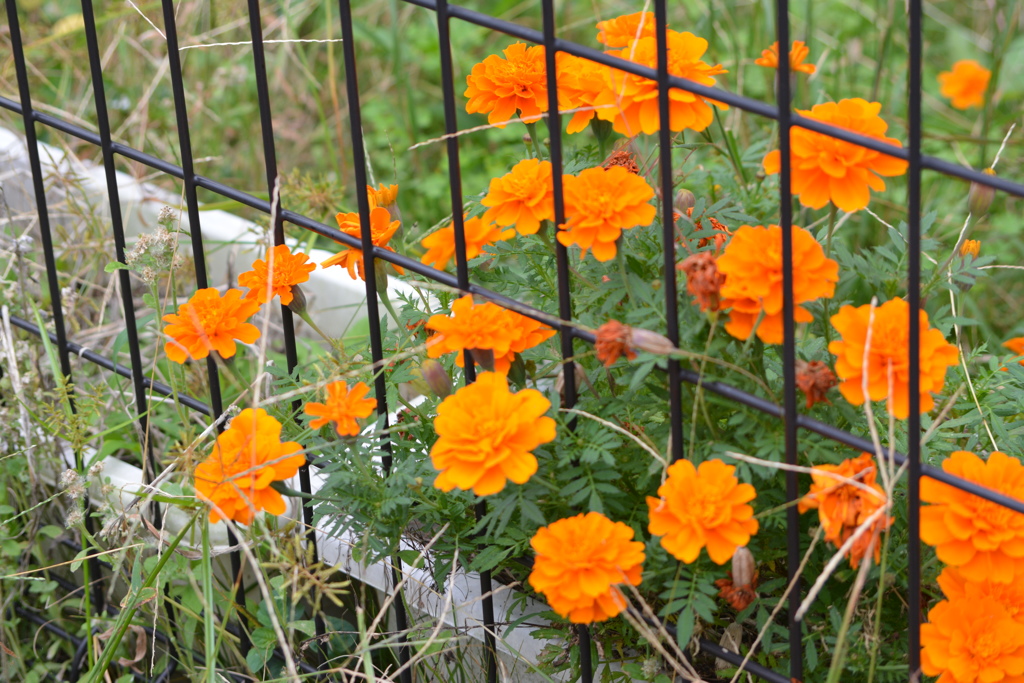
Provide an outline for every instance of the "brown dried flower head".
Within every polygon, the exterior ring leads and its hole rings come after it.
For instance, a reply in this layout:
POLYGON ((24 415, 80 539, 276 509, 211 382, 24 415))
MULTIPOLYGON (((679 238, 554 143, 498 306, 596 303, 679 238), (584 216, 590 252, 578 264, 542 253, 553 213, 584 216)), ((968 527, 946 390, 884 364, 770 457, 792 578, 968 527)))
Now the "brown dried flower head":
POLYGON ((640 174, 640 168, 636 160, 635 155, 624 149, 612 152, 602 165, 603 168, 608 169, 614 166, 621 166, 631 173, 638 175, 640 174))
POLYGON ((728 602, 734 609, 741 611, 750 605, 759 596, 756 592, 758 577, 755 560, 751 552, 745 547, 737 547, 732 559, 732 568, 729 573, 729 578, 716 580, 715 585, 720 588, 719 596, 728 602))
POLYGON ((611 318, 597 329, 595 347, 597 359, 604 363, 605 367, 610 367, 622 354, 629 360, 636 358, 636 354, 632 349, 632 331, 630 327, 611 318))
POLYGON ((705 251, 688 256, 677 267, 686 274, 688 292, 694 296, 699 306, 701 311, 718 311, 721 307, 720 290, 725 281, 726 276, 718 271, 716 258, 711 252, 705 251))
POLYGON ((796 363, 796 384, 805 394, 807 398, 807 410, 811 409, 818 402, 831 403, 826 396, 827 391, 838 384, 838 380, 827 364, 821 361, 805 361, 798 359, 796 363))

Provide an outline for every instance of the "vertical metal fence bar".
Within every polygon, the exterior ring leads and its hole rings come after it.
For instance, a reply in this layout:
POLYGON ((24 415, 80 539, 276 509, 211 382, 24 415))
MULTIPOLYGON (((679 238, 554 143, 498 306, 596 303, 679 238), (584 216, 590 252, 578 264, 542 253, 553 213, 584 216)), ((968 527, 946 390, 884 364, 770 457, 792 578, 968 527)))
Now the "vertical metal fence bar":
MULTIPOLYGON (((109 120, 105 97, 105 90, 92 0, 82 0, 83 21, 87 45, 98 128, 110 209, 111 225, 114 237, 116 260, 125 265, 126 241, 121 211, 109 120)), ((157 464, 149 436, 147 399, 140 345, 138 334, 130 271, 121 268, 118 274, 129 352, 138 423, 143 442, 143 451, 146 455, 143 482, 148 483, 156 471, 157 464)), ((154 522, 159 529, 161 522, 158 505, 153 502, 154 522)))
MULTIPOLYGON (((458 130, 454 88, 454 72, 451 55, 450 22, 446 0, 437 0, 436 9, 446 134, 452 136, 446 140, 454 235, 455 239, 455 257, 458 282, 461 289, 468 292, 469 280, 463 214, 463 203, 458 139, 454 135, 458 130)), ((479 577, 481 593, 484 597, 481 605, 483 614, 485 647, 484 666, 488 683, 495 683, 497 678, 496 641, 494 609, 492 595, 492 576, 490 570, 480 571, 479 577)), ((475 380, 474 361, 466 351, 462 351, 464 362, 464 373, 467 384, 475 380)), ((487 513, 487 502, 480 498, 475 505, 475 513, 478 521, 487 513)))
MULTIPOLYGON (((5 0, 9 24, 11 44, 14 60, 29 159, 46 271, 61 372, 70 385, 72 381, 71 367, 61 300, 61 290, 58 277, 44 181, 38 147, 30 89, 17 9, 16 0, 5 0)), ((89 573, 93 584, 91 602, 93 609, 102 611, 105 599, 102 583, 102 572, 96 557, 88 560, 89 573)), ((85 514, 84 521, 86 530, 91 536, 94 529, 91 515, 85 514)), ((74 453, 76 467, 80 472, 83 468, 81 453, 77 448, 74 453)), ((76 411, 73 392, 69 392, 67 399, 71 410, 76 411)), ((89 502, 87 495, 81 503, 88 510, 89 502)), ((89 547, 88 539, 82 537, 82 547, 89 547)))
MULTIPOLYGON (((271 203, 273 240, 275 246, 286 244, 282 216, 282 202, 278 185, 278 168, 264 46, 259 0, 248 0, 248 15, 253 51, 253 57, 261 124, 262 142, 269 198, 271 203), (275 207, 275 193, 277 200, 275 207)), ((287 369, 290 377, 294 374, 298 362, 293 312, 287 305, 280 303, 287 369)), ((313 508, 305 498, 301 504, 307 542, 311 552, 311 562, 316 565, 319 559, 315 528, 313 524, 313 508)), ((299 470, 300 490, 309 496, 312 492, 308 459, 299 470)), ((315 635, 322 636, 325 632, 325 624, 321 613, 315 613, 314 618, 315 635)), ((296 419, 301 411, 301 402, 297 399, 292 402, 292 420, 296 419)))
MULTIPOLYGON (((558 100, 557 57, 557 45, 554 0, 543 0, 542 10, 548 102, 548 123, 554 206, 554 235, 565 222, 563 179, 562 123, 558 100)), ((554 238, 560 319, 567 322, 573 319, 568 249, 554 238)), ((569 408, 575 407, 577 396, 572 328, 564 325, 560 331, 564 395, 563 406, 569 408)), ((575 627, 579 642, 579 652, 581 675, 581 683, 590 683, 593 679, 593 668, 589 625, 581 624, 575 627)), ((576 421, 575 417, 569 421, 569 429, 575 429, 576 421)), ((535 149, 539 149, 539 141, 534 141, 535 149)))
MULTIPOLYGON (((192 151, 182 69, 180 59, 173 0, 161 0, 162 6, 168 55, 169 74, 172 88, 184 185, 197 289, 209 287, 206 267, 192 151)), ((230 553, 231 569, 237 587, 235 598, 239 611, 239 625, 240 649, 244 655, 249 651, 250 643, 242 613, 245 609, 245 592, 240 551, 235 550, 230 553)), ((207 359, 207 370, 214 420, 219 421, 223 413, 223 406, 219 376, 215 358, 212 353, 207 359)), ((231 545, 236 545, 239 541, 229 528, 228 540, 231 545)), ((223 428, 223 423, 218 423, 217 432, 223 428)))
MULTIPOLYGON (((658 93, 659 99, 659 161, 660 189, 662 209, 664 264, 663 282, 665 294, 666 332, 674 346, 679 346, 678 300, 675 249, 675 220, 673 202, 672 139, 670 123, 669 79, 667 35, 667 0, 656 0, 654 4, 657 48, 658 93)), ((678 360, 669 357, 667 364, 670 402, 671 447, 670 451, 672 462, 681 459, 684 453, 682 395, 678 360)))
POLYGON ((908 469, 907 499, 908 509, 908 648, 909 681, 917 681, 920 677, 920 623, 921 619, 920 570, 920 488, 921 466, 920 371, 920 335, 919 318, 921 306, 920 282, 921 278, 921 150, 922 128, 921 94, 922 44, 922 0, 910 0, 907 7, 909 16, 908 133, 908 276, 909 330, 909 406, 907 447, 908 469))
MULTIPOLYGON (((782 355, 784 386, 784 436, 786 463, 796 466, 798 459, 798 414, 795 371, 796 353, 792 223, 791 160, 790 143, 791 115, 791 90, 789 53, 790 35, 788 0, 776 0, 776 30, 778 45, 778 65, 776 79, 776 101, 779 113, 780 165, 779 225, 781 230, 783 254, 783 336, 782 355)), ((800 542, 800 518, 798 508, 791 504, 787 510, 787 578, 795 584, 790 594, 788 616, 791 678, 803 680, 802 633, 801 623, 795 617, 801 601, 800 583, 797 571, 801 561, 800 542)), ((798 478, 795 471, 786 471, 786 499, 791 503, 799 498, 798 478)))
MULTIPOLYGON (((367 189, 366 158, 362 133, 361 112, 355 51, 355 42, 350 0, 339 0, 340 21, 342 30, 344 64, 357 200, 360 219, 367 313, 370 332, 371 353, 376 373, 374 385, 378 412, 383 418, 383 429, 388 430, 387 386, 384 374, 383 350, 376 276, 375 260, 370 222, 370 209, 367 189)), ((399 643, 398 651, 400 664, 405 665, 409 660, 409 650, 406 640, 408 621, 403 597, 399 595, 394 602, 396 623, 399 643)), ((382 463, 387 475, 391 471, 393 442, 387 437, 380 442, 383 452, 382 463)), ((392 561, 392 581, 396 586, 400 580, 401 560, 396 556, 392 561)), ((401 683, 411 683, 411 669, 407 668, 401 674, 401 683)))

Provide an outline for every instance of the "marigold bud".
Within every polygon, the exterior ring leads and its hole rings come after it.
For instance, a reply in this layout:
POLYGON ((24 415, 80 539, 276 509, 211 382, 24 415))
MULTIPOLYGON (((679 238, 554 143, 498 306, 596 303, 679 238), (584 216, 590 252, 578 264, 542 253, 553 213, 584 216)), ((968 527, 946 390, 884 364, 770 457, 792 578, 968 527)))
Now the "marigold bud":
POLYGON ((666 336, 641 328, 631 328, 632 345, 636 349, 659 355, 667 355, 672 353, 677 350, 674 344, 666 336))
POLYGON ((306 313, 307 301, 303 291, 300 286, 297 284, 291 286, 292 299, 288 306, 289 309, 295 314, 301 317, 306 313))
MULTIPOLYGON (((992 187, 972 181, 969 192, 968 203, 970 213, 976 217, 980 217, 987 214, 995 195, 995 191, 992 187)), ((986 174, 992 176, 996 175, 994 169, 989 168, 982 171, 986 174)))
POLYGON ((974 259, 978 258, 980 251, 980 241, 976 240, 968 240, 963 241, 959 252, 961 257, 966 258, 969 253, 974 259))
POLYGON ((691 209, 695 206, 695 197, 694 193, 687 189, 683 188, 676 192, 674 206, 677 211, 682 212, 691 209))
POLYGON ((448 397, 452 392, 452 382, 448 374, 441 363, 433 359, 425 359, 420 365, 419 370, 422 378, 429 389, 434 395, 441 399, 448 397))
POLYGON ((750 550, 746 547, 738 547, 734 553, 731 563, 732 576, 734 583, 742 586, 752 584, 755 577, 756 564, 753 556, 750 550))

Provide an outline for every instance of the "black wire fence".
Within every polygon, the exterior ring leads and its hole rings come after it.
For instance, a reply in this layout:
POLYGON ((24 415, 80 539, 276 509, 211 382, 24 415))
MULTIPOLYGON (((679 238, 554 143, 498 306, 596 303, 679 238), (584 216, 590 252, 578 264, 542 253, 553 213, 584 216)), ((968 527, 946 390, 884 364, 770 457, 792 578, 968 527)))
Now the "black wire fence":
MULTIPOLYGON (((183 181, 198 288, 208 287, 198 190, 203 189, 272 216, 274 245, 284 244, 286 222, 363 251, 372 274, 376 259, 389 262, 430 280, 514 309, 555 327, 560 334, 566 408, 576 403, 577 390, 572 358, 576 343, 594 344, 595 335, 572 325, 573 304, 567 248, 556 243, 559 311, 540 311, 473 283, 466 255, 450 24, 455 19, 544 46, 547 70, 556 225, 564 222, 561 125, 557 99, 557 52, 571 54, 658 82, 660 119, 669 120, 669 89, 678 88, 778 122, 781 153, 779 220, 783 242, 784 302, 784 399, 781 406, 722 382, 705 380, 672 358, 663 367, 669 394, 672 460, 684 455, 682 382, 692 384, 784 422, 786 463, 797 464, 799 430, 803 429, 868 453, 876 450, 870 441, 799 413, 795 369, 791 171, 788 130, 798 126, 908 161, 907 226, 910 371, 908 434, 921 434, 918 312, 921 302, 921 175, 928 169, 1024 198, 1024 185, 921 153, 922 0, 908 0, 906 10, 909 51, 907 147, 898 147, 800 116, 790 108, 790 66, 786 58, 779 59, 775 106, 670 75, 667 67, 667 0, 653 0, 659 57, 655 70, 558 38, 554 0, 542 0, 542 32, 440 0, 402 0, 435 13, 440 50, 447 151, 456 246, 456 276, 436 270, 404 254, 374 246, 370 229, 368 196, 357 192, 362 232, 361 241, 327 225, 195 172, 173 0, 161 0, 178 136, 180 166, 113 140, 92 0, 81 1, 95 104, 97 133, 33 107, 16 0, 5 0, 19 93, 16 99, 0 95, 0 106, 23 117, 49 291, 60 291, 44 178, 37 143, 36 126, 46 126, 100 147, 106 176, 115 259, 125 264, 125 232, 115 173, 115 157, 123 157, 183 181)), ((907 655, 911 681, 920 678, 921 589, 919 516, 921 476, 927 476, 1024 514, 1024 503, 922 463, 920 439, 910 439, 906 453, 895 454, 897 464, 908 463, 908 594, 907 655)), ((73 356, 132 380, 140 432, 146 434, 147 392, 169 396, 171 387, 147 378, 142 364, 129 271, 121 269, 118 276, 131 362, 130 368, 90 351, 67 337, 60 296, 51 297, 52 333, 14 315, 11 323, 35 336, 47 335, 56 348, 64 376, 73 378, 73 356)), ((801 560, 797 507, 788 506, 788 579, 797 581, 788 601, 790 670, 782 674, 751 661, 742 665, 749 674, 774 683, 803 679, 801 623, 794 618, 802 598, 796 572, 801 560)), ((265 60, 259 0, 247 0, 268 193, 272 199, 278 180, 274 127, 265 60)), ((355 187, 367 186, 356 49, 350 0, 339 0, 355 187)), ((670 201, 662 201, 666 335, 675 345, 680 342, 673 209, 670 201)), ((495 613, 490 596, 492 579, 488 571, 480 573, 486 637, 485 680, 497 681, 495 613)), ((225 413, 217 366, 211 357, 208 361, 209 400, 178 395, 181 404, 220 423, 225 413)), ((384 361, 376 279, 364 279, 373 363, 384 361)), ((671 130, 662 124, 659 136, 660 196, 673 196, 671 130)), ((72 673, 79 671, 85 642, 20 606, 17 613, 74 644, 80 655, 72 673)), ((294 371, 297 361, 293 314, 287 306, 281 307, 288 371, 294 371)), ((782 54, 790 43, 789 1, 776 0, 776 33, 782 54)), ((94 605, 113 614, 117 609, 103 603, 103 565, 95 559, 89 561, 94 605)), ((588 627, 577 628, 583 682, 594 680, 588 627)), ((699 645, 708 653, 738 666, 744 657, 703 639, 699 645)), ((387 378, 379 372, 374 379, 378 410, 387 422, 387 378)), ((239 602, 245 599, 240 553, 231 554, 239 602)), ((303 507, 308 540, 317 558, 312 507, 303 507)), ((394 601, 395 622, 400 633, 409 629, 403 601, 394 601)), ((785 472, 788 500, 800 498, 796 472, 785 472)), ((302 491, 312 492, 308 464, 299 471, 302 491)), ((408 662, 410 648, 399 638, 397 659, 408 662)), ((384 438, 384 470, 390 469, 392 443, 384 438)), ((168 681, 177 665, 173 663, 154 680, 168 681)), ((392 559, 392 580, 398 582, 401 560, 392 559)), ((303 673, 316 674, 316 665, 300 663, 303 673)), ((472 363, 465 364, 466 380, 474 380, 472 363)), ((399 676, 403 683, 413 680, 408 668, 399 676)), ((173 637, 153 634, 173 648, 173 637)), ((323 635, 325 626, 317 620, 316 632, 323 635)), ((486 502, 479 502, 477 513, 484 514, 486 502)))

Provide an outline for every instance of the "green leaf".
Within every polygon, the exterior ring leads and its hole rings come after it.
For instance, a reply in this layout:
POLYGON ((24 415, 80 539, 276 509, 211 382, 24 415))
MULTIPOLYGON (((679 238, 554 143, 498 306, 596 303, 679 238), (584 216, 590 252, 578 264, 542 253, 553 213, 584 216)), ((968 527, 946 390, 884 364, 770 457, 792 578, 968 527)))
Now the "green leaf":
POLYGON ((89 553, 89 548, 84 548, 78 552, 70 566, 70 572, 76 572, 84 561, 86 557, 89 553))
POLYGON ((129 270, 129 266, 120 262, 114 261, 106 264, 103 270, 107 273, 111 273, 120 270, 129 270))
POLYGON ((692 609, 688 607, 680 613, 676 627, 676 637, 677 643, 682 650, 686 650, 693 633, 695 624, 695 618, 692 609))

